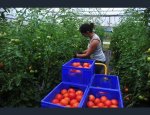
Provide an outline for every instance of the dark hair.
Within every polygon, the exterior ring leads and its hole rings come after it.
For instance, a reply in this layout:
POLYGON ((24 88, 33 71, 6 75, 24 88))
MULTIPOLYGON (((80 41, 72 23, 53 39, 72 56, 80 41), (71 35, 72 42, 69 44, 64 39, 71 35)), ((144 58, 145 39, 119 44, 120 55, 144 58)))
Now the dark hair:
POLYGON ((86 23, 81 25, 79 30, 80 30, 81 33, 86 33, 87 31, 92 32, 93 32, 94 24, 95 23, 89 23, 91 24, 86 23))

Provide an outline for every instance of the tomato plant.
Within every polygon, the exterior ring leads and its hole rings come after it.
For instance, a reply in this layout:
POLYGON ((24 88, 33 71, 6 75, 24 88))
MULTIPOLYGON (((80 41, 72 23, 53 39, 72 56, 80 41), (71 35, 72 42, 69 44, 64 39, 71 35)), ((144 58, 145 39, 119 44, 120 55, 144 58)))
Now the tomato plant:
POLYGON ((0 20, 0 45, 1 43, 0 50, 1 54, 0 55, 0 100, 2 100, 0 103, 0 108, 5 106, 12 107, 22 106, 31 107, 40 106, 40 100, 61 81, 61 68, 64 63, 71 59, 74 55, 73 53, 77 51, 82 51, 86 48, 88 40, 84 39, 78 30, 80 25, 87 20, 77 19, 76 13, 72 12, 68 9, 62 8, 59 9, 58 13, 62 13, 67 15, 65 17, 61 17, 61 16, 48 13, 50 9, 40 8, 24 8, 20 11, 16 10, 17 16, 15 20, 9 21, 4 20, 0 20))
POLYGON ((147 59, 148 55, 149 57, 148 50, 150 42, 148 32, 149 31, 143 19, 143 13, 139 12, 138 12, 133 9, 126 12, 127 14, 131 14, 129 17, 123 18, 120 24, 116 27, 114 29, 111 41, 110 48, 112 51, 112 57, 110 63, 110 64, 113 68, 113 71, 109 74, 114 74, 119 76, 120 78, 120 83, 124 99, 124 103, 125 107, 142 106, 149 106, 149 102, 148 98, 150 97, 150 93, 149 92, 150 88, 148 84, 149 79, 148 75, 150 72, 150 66, 149 62, 147 59), (139 100, 138 98, 141 94, 144 97, 143 100, 139 100), (144 105, 141 103, 145 103, 144 105))

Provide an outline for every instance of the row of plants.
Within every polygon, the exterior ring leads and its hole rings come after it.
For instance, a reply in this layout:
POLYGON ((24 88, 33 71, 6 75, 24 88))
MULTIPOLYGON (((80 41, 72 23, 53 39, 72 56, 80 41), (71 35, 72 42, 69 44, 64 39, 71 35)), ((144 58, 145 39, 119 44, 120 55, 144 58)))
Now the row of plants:
POLYGON ((145 21, 143 20, 144 14, 133 9, 126 11, 126 14, 130 14, 130 16, 126 17, 123 18, 121 22, 114 30, 111 40, 110 48, 112 52, 112 57, 110 63, 110 64, 113 68, 113 70, 111 73, 119 76, 120 80, 121 89, 123 96, 124 103, 125 107, 149 107, 150 105, 150 54, 150 45, 149 30, 147 26, 145 25, 145 21))
MULTIPOLYGON (((37 8, 25 8, 20 11, 16 10, 17 18, 14 20, 9 21, 5 19, 0 20, 0 53, 1 51, 0 58, 0 107, 40 107, 40 100, 50 91, 61 81, 61 68, 63 64, 69 60, 74 57, 74 52, 82 51, 86 49, 88 40, 82 37, 82 36, 79 32, 79 26, 83 23, 88 21, 86 20, 77 18, 76 13, 70 11, 70 9, 60 8, 57 14, 53 14, 49 13, 51 9, 37 8), (63 16, 58 14, 65 14, 63 16)), ((98 28, 97 31, 103 31, 104 31, 98 28)))

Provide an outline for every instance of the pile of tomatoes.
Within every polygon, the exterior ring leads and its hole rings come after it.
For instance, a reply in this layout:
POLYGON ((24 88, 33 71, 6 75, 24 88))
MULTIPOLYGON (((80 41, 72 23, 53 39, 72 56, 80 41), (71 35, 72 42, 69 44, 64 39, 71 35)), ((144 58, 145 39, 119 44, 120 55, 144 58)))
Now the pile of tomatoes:
POLYGON ((96 98, 94 95, 90 94, 88 97, 87 107, 90 108, 118 108, 118 100, 116 99, 109 99, 105 96, 101 96, 100 98, 96 98))
POLYGON ((90 68, 91 66, 91 64, 86 62, 83 63, 79 62, 73 62, 72 65, 73 67, 84 68, 90 68))
POLYGON ((53 104, 57 104, 63 106, 71 108, 77 108, 78 107, 81 100, 83 96, 83 91, 79 89, 80 90, 77 90, 73 88, 65 89, 65 88, 61 90, 60 93, 56 94, 55 98, 51 101, 53 104))
MULTIPOLYGON (((74 62, 71 64, 73 67, 82 68, 90 68, 91 66, 91 64, 89 63, 84 62, 86 63, 77 62, 74 62)), ((77 73, 81 74, 81 70, 73 69, 71 69, 70 72, 73 73, 77 73)))

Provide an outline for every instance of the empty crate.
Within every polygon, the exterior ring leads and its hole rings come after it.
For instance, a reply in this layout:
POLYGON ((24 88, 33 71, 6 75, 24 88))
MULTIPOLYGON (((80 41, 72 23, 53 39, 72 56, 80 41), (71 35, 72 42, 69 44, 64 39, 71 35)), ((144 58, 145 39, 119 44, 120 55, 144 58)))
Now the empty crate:
POLYGON ((120 87, 119 80, 118 76, 110 75, 96 74, 95 74, 92 79, 91 82, 91 84, 90 85, 94 87, 104 88, 108 88, 106 89, 110 88, 108 89, 120 90, 120 87))

